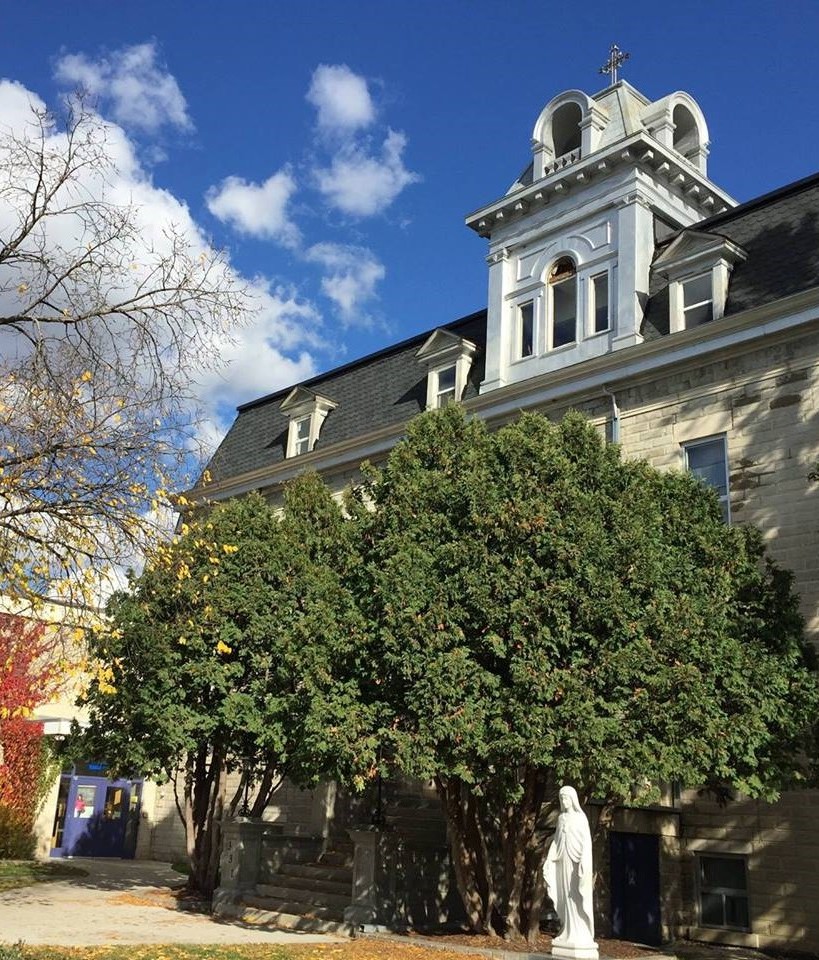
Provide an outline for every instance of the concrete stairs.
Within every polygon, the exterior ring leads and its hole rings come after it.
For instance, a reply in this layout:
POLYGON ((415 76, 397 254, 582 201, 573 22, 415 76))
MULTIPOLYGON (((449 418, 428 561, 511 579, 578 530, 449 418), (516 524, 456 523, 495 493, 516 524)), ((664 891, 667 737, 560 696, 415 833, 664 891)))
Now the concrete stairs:
POLYGON ((319 855, 315 862, 307 863, 295 858, 286 857, 268 883, 256 885, 255 892, 243 896, 241 919, 245 922, 291 930, 336 933, 350 933, 351 923, 344 921, 344 910, 351 904, 353 844, 347 841, 336 841, 329 850, 319 855))

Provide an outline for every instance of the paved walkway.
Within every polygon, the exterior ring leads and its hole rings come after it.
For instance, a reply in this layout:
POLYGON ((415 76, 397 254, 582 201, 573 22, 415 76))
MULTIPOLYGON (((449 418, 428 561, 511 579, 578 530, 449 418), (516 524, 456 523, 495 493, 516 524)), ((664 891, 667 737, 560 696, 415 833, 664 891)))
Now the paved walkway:
POLYGON ((0 893, 0 943, 13 943, 21 940, 30 945, 64 945, 79 946, 162 943, 211 944, 336 942, 338 937, 264 930, 240 923, 216 921, 205 915, 168 909, 160 903, 173 903, 166 893, 184 879, 167 864, 149 861, 95 860, 73 859, 68 863, 88 871, 88 876, 67 878, 0 893))

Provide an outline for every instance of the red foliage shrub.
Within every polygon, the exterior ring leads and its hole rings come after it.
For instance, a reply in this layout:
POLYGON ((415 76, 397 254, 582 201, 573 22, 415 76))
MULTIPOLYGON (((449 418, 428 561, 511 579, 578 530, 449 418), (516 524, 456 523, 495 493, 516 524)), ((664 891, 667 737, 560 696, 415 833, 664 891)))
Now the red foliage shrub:
POLYGON ((28 719, 32 709, 54 696, 61 678, 57 653, 58 635, 44 624, 8 614, 0 614, 0 849, 0 856, 22 856, 32 843, 30 835, 36 813, 43 755, 42 750, 43 725, 28 719))
POLYGON ((31 827, 36 812, 35 807, 40 774, 43 724, 17 717, 2 721, 3 762, 0 766, 0 805, 17 814, 21 822, 31 827))

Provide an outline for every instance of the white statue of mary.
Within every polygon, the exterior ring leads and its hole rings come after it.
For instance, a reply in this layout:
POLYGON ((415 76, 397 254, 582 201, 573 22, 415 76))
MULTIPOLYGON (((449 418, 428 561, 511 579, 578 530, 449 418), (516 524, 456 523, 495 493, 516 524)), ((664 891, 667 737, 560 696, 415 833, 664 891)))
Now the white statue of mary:
POLYGON ((598 960, 598 948, 594 938, 592 842, 588 821, 580 806, 576 790, 569 786, 563 786, 559 792, 560 812, 555 833, 543 869, 548 891, 562 924, 561 931, 552 943, 552 956, 584 960, 598 960))

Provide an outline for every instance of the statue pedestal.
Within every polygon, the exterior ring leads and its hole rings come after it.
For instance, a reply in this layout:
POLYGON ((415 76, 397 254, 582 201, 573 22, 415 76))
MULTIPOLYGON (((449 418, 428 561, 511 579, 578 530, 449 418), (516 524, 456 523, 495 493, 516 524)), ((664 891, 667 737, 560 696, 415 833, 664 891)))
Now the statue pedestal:
POLYGON ((596 943, 590 946, 557 945, 553 943, 551 949, 551 955, 556 958, 564 958, 564 960, 599 960, 599 956, 598 947, 596 943))

